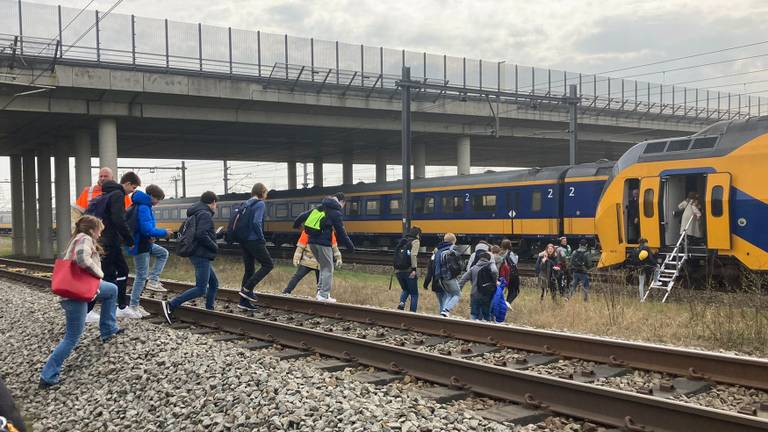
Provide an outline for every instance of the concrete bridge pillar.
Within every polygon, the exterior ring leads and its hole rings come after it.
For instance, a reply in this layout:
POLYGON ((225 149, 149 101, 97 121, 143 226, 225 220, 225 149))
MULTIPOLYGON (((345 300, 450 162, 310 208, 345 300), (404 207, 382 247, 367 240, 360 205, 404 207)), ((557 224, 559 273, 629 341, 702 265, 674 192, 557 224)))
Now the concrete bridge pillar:
POLYGON ((24 219, 24 255, 31 257, 38 255, 37 193, 36 188, 35 154, 34 150, 26 150, 22 151, 23 185, 24 219))
POLYGON ((55 158, 54 162, 55 174, 55 197, 56 235, 58 256, 62 257, 66 249, 71 233, 71 218, 69 162, 68 147, 66 142, 58 142, 55 148, 55 158))
POLYGON ((297 189, 297 168, 296 161, 289 161, 287 164, 287 186, 289 190, 297 189))
POLYGON ((77 194, 92 183, 91 174, 91 138, 90 133, 87 129, 76 130, 74 141, 75 159, 75 181, 77 194))
POLYGON ((39 222, 40 259, 53 259, 52 228, 52 214, 53 216, 52 201, 51 172, 51 151, 49 145, 41 145, 37 151, 37 168, 38 180, 37 184, 39 200, 39 214, 38 218, 39 222))
POLYGON ((317 157, 313 162, 313 186, 319 187, 323 187, 323 161, 321 157, 317 157))
POLYGON ((99 125, 98 134, 99 140, 98 144, 99 148, 100 167, 107 167, 111 168, 117 180, 119 177, 117 166, 117 123, 115 118, 103 118, 99 120, 99 125))
POLYGON ((342 156, 342 169, 343 185, 352 185, 354 181, 353 176, 353 167, 354 157, 352 149, 350 147, 342 156))
POLYGON ((470 159, 470 136, 462 136, 458 138, 457 145, 457 163, 458 175, 469 175, 470 173, 471 162, 470 159))
POLYGON ((376 152, 375 157, 375 183, 383 183, 387 181, 386 177, 386 173, 387 167, 385 154, 383 150, 379 148, 376 152))
POLYGON ((422 142, 414 144, 413 160, 414 168, 414 178, 418 179, 426 177, 426 144, 422 142))
POLYGON ((24 252, 24 240, 25 236, 24 225, 23 191, 22 174, 22 159, 21 155, 10 155, 11 209, 12 219, 11 223, 12 231, 12 255, 22 255, 24 252))

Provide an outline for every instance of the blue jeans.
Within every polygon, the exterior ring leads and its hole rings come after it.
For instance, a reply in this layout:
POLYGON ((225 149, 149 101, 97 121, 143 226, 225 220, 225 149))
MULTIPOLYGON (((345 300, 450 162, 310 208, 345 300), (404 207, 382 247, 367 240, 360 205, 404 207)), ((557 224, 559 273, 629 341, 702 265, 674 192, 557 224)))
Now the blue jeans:
POLYGON ((199 297, 206 296, 206 309, 213 310, 217 290, 219 285, 218 280, 212 265, 212 261, 206 258, 192 256, 190 260, 195 269, 195 275, 196 283, 195 287, 189 289, 172 299, 169 303, 170 310, 172 311, 185 302, 199 297))
MULTIPOLYGON (((64 337, 51 354, 41 372, 41 379, 48 384, 54 384, 59 381, 59 374, 63 363, 77 345, 85 328, 85 320, 87 312, 88 302, 73 300, 62 300, 60 303, 65 312, 66 325, 64 337)), ((102 302, 99 326, 100 333, 102 338, 108 338, 115 334, 118 330, 116 319, 117 296, 118 290, 116 285, 102 280, 99 285, 99 290, 95 300, 102 302)))
POLYGON ((168 259, 169 253, 165 248, 152 242, 151 247, 149 252, 139 254, 134 256, 135 272, 135 276, 131 294, 130 305, 135 306, 139 305, 140 296, 145 286, 146 280, 158 281, 161 274, 168 259), (147 274, 151 257, 155 257, 156 259, 151 271, 147 274))
POLYGON ((418 290, 418 277, 410 278, 410 271, 398 271, 396 274, 397 279, 401 287, 402 291, 400 298, 400 304, 404 306, 409 297, 411 298, 410 305, 410 312, 416 312, 417 310, 419 293, 418 290))
POLYGON ((441 312, 449 312, 458 304, 461 295, 461 291, 457 279, 441 279, 442 286, 444 291, 443 298, 443 304, 441 308, 441 312))
POLYGON ((491 299, 477 298, 470 300, 470 317, 472 320, 476 320, 493 321, 490 313, 491 303, 491 299))
POLYGON ((572 273, 573 279, 571 287, 571 295, 575 294, 580 281, 583 285, 584 301, 588 301, 589 284, 590 282, 588 273, 574 272, 572 273))

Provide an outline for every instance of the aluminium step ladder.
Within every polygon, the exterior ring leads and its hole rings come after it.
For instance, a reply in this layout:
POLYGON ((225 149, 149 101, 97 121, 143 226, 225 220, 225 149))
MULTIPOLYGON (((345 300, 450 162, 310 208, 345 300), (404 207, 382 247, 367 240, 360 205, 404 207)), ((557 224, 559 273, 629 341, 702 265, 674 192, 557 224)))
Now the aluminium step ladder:
POLYGON ((645 302, 652 290, 660 290, 665 292, 661 302, 664 303, 669 295, 685 263, 689 257, 688 240, 687 231, 693 220, 692 217, 688 222, 672 252, 666 255, 665 259, 660 268, 656 269, 652 282, 645 292, 641 302, 645 302))

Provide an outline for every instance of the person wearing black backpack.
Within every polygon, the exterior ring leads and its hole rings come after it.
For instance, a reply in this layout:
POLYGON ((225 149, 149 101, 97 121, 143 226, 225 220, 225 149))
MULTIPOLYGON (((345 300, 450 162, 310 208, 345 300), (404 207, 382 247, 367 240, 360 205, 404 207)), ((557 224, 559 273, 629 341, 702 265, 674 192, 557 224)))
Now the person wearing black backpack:
POLYGON ((587 242, 585 239, 581 239, 579 243, 579 248, 570 255, 570 267, 572 271, 573 280, 571 285, 570 292, 571 296, 575 294, 580 282, 583 287, 583 294, 584 302, 588 302, 588 296, 590 280, 588 272, 592 266, 592 262, 587 253, 587 242))
POLYGON ((417 227, 413 227, 406 236, 399 241, 395 249, 394 262, 395 274, 402 290, 399 303, 397 308, 404 311, 406 302, 410 296, 410 312, 417 312, 419 292, 418 294, 417 265, 417 260, 420 247, 420 239, 421 229, 417 227))
MULTIPOLYGON (((133 235, 128 226, 125 218, 126 210, 125 204, 127 195, 132 194, 137 187, 141 186, 140 178, 133 172, 128 171, 122 176, 119 184, 109 179, 102 184, 102 195, 92 200, 85 213, 100 218, 105 226, 99 242, 105 251, 101 258, 101 264, 104 275, 104 280, 115 284, 118 289, 118 305, 117 318, 127 317, 125 309, 127 305, 126 287, 129 268, 124 257, 122 246, 134 247, 133 235)), ((93 322, 98 321, 99 315, 92 313, 93 303, 88 305, 90 318, 86 316, 86 322, 93 322)))
POLYGON ((172 311, 185 302, 202 296, 206 297, 206 309, 213 310, 219 283, 212 263, 218 254, 218 246, 216 242, 218 234, 214 229, 213 216, 216 210, 218 198, 214 192, 206 191, 201 196, 200 201, 191 206, 187 211, 187 218, 179 231, 180 235, 177 253, 182 256, 188 257, 195 268, 195 286, 187 290, 168 301, 161 302, 163 312, 167 322, 172 324, 172 311))
POLYGON ((463 268, 459 252, 455 250, 456 236, 452 233, 445 233, 443 242, 439 244, 435 253, 434 264, 434 278, 443 290, 440 315, 447 317, 460 300, 461 291, 458 283, 458 279, 462 272, 463 268))
POLYGON ((247 232, 242 239, 238 239, 243 254, 244 272, 242 280, 240 294, 241 298, 238 307, 245 310, 256 310, 254 303, 257 299, 254 293, 255 286, 259 283, 271 272, 274 267, 272 259, 266 247, 266 241, 263 230, 263 220, 266 207, 264 201, 267 197, 268 192, 266 186, 261 183, 256 183, 253 187, 251 193, 252 197, 242 204, 243 211, 240 216, 245 220, 238 221, 238 225, 246 222, 247 232), (256 260, 261 266, 257 272, 255 267, 256 260))
POLYGON ((470 319, 477 320, 491 321, 492 319, 490 312, 491 305, 491 301, 496 291, 498 276, 498 270, 494 260, 489 252, 481 250, 476 252, 476 264, 471 267, 462 277, 458 283, 461 289, 467 282, 471 281, 472 285, 470 300, 470 319))

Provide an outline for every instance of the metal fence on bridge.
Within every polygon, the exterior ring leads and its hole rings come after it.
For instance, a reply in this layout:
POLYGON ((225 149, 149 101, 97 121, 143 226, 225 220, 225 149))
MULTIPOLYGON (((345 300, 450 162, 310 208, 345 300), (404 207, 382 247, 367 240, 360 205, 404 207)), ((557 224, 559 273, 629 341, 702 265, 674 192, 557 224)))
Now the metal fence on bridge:
POLYGON ((23 56, 52 56, 57 41, 62 42, 57 54, 63 61, 76 61, 252 77, 370 89, 369 94, 378 89, 396 89, 395 82, 400 76, 402 66, 410 66, 414 78, 433 83, 477 89, 557 96, 566 96, 570 84, 577 84, 582 107, 592 108, 594 113, 641 115, 649 118, 670 116, 684 120, 709 120, 743 118, 761 115, 765 104, 762 97, 730 93, 525 66, 515 64, 361 45, 157 19, 9 0, 0 0, 0 54, 8 54, 10 41, 17 37, 19 54, 23 56))

